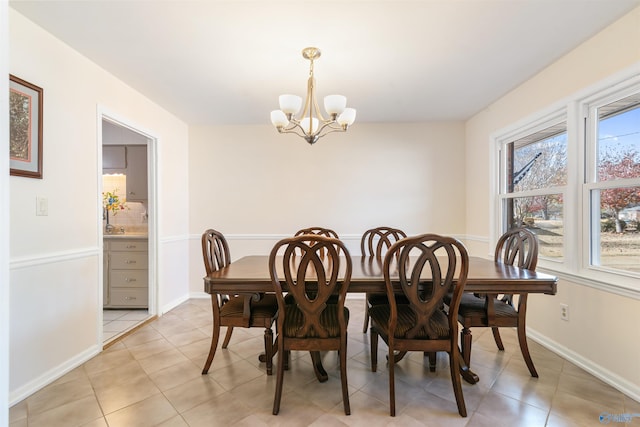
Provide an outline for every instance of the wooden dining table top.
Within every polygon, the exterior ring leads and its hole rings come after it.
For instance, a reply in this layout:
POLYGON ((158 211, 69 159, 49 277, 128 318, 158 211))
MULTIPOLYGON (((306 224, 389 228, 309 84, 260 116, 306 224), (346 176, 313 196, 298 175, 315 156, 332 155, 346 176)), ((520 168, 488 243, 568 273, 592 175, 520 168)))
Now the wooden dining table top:
MULTIPOLYGON (((539 293, 551 295, 555 295, 557 288, 557 277, 548 274, 523 269, 484 258, 478 257, 469 257, 469 268, 465 291, 481 293, 539 293)), ((273 292, 273 287, 269 271, 269 257, 265 255, 254 255, 242 257, 227 266, 204 277, 204 284, 205 292, 211 293, 273 292)), ((373 292, 384 292, 385 284, 382 269, 383 260, 373 257, 351 256, 352 264, 352 274, 348 292, 356 293, 373 292)), ((283 277, 281 267, 282 261, 278 260, 278 277, 283 277)), ((345 263, 341 263, 342 270, 345 263)))

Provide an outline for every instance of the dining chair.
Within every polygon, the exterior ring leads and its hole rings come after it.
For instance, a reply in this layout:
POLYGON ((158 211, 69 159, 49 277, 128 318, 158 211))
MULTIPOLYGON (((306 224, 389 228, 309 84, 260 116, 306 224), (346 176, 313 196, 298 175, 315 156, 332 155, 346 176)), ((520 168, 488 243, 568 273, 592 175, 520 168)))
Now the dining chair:
POLYGON ((371 368, 374 373, 377 369, 378 339, 379 335, 387 343, 390 403, 390 415, 395 416, 395 362, 394 352, 419 351, 425 353, 447 352, 449 356, 451 378, 459 414, 463 417, 467 416, 460 376, 460 352, 458 346, 458 328, 457 309, 465 287, 468 271, 468 254, 463 244, 455 238, 431 234, 424 234, 403 239, 390 246, 384 259, 383 272, 388 300, 388 304, 376 305, 370 308, 370 322, 371 368), (452 296, 448 314, 443 311, 442 304, 443 298, 452 288, 452 296), (410 304, 398 304, 393 294, 399 287, 410 304))
MULTIPOLYGON (((379 260, 383 259, 385 254, 392 245, 399 240, 407 237, 406 233, 400 229, 389 227, 378 227, 367 230, 363 233, 360 244, 362 257, 364 263, 368 259, 375 258, 379 260)), ((366 293, 365 298, 365 313, 363 329, 363 333, 366 333, 369 325, 369 308, 373 305, 384 304, 388 304, 387 295, 382 293, 366 293)), ((397 297, 403 298, 401 295, 397 297)))
MULTIPOLYGON (((333 230, 328 228, 320 227, 307 227, 309 228, 304 228, 297 231, 293 236, 310 235, 319 235, 332 238, 339 239, 338 234, 333 230)), ((324 252, 320 255, 324 256, 324 252)))
POLYGON ((347 290, 351 279, 352 265, 347 249, 339 239, 317 235, 305 234, 281 240, 272 249, 269 259, 269 270, 279 308, 276 324, 277 333, 275 343, 278 355, 277 376, 273 410, 274 416, 279 413, 283 386, 285 363, 291 350, 316 352, 323 351, 338 351, 342 386, 342 395, 345 414, 350 415, 350 409, 346 371, 348 309, 344 306, 347 290), (293 303, 285 303, 284 294, 285 289, 293 299, 293 303), (337 302, 333 304, 328 302, 332 295, 337 295, 337 302), (284 290, 281 284, 282 280, 287 285, 284 290), (276 256, 282 251, 283 255, 281 259, 276 256), (341 252, 347 256, 340 257, 341 252))
MULTIPOLYGON (((518 339, 522 355, 532 377, 538 377, 538 375, 529 352, 526 336, 526 323, 527 293, 518 294, 517 309, 514 303, 514 294, 505 294, 501 296, 494 294, 475 294, 465 293, 461 300, 458 312, 458 319, 463 327, 461 334, 462 353, 465 363, 470 367, 472 336, 470 328, 479 327, 491 327, 494 339, 499 350, 504 352, 504 348, 499 331, 500 327, 517 328, 518 339)), ((538 254, 538 241, 534 233, 524 227, 518 227, 508 231, 501 236, 496 245, 494 257, 495 262, 530 270, 536 270, 538 254)))
MULTIPOLYGON (((218 344, 221 326, 228 328, 221 348, 226 349, 231 338, 234 327, 265 327, 264 336, 265 355, 263 359, 266 364, 267 375, 272 375, 273 341, 273 333, 271 327, 274 321, 278 307, 275 295, 271 294, 260 294, 254 293, 227 295, 212 294, 211 298, 213 313, 213 332, 210 349, 202 374, 207 374, 214 358, 218 344)), ((206 275, 225 267, 231 263, 228 244, 223 234, 213 229, 208 229, 202 234, 201 241, 206 275)))

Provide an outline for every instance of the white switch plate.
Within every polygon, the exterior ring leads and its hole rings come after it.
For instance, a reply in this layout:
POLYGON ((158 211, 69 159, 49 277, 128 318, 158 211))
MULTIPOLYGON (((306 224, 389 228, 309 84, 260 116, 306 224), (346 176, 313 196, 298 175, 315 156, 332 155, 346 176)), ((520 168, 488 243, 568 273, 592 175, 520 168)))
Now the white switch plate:
POLYGON ((48 216, 48 199, 45 197, 37 197, 36 200, 36 216, 48 216))

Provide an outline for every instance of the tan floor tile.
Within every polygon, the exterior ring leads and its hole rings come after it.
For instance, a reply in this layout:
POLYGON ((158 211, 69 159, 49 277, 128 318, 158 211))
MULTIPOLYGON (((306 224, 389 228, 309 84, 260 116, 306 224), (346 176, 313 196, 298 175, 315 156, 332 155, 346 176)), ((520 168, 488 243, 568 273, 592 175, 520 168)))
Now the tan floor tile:
MULTIPOLYGON (((517 425, 544 426, 548 413, 547 411, 525 403, 521 401, 493 392, 489 392, 480 406, 476 409, 475 413, 481 415, 478 419, 484 418, 492 420, 495 425, 513 426, 517 425)), ((468 425, 475 425, 471 423, 468 425)))
POLYGON ((168 420, 161 423, 156 426, 158 427, 189 427, 188 425, 181 415, 176 415, 168 420))
POLYGON ((152 341, 164 338, 159 332, 154 329, 150 327, 145 327, 122 339, 122 343, 127 347, 131 347, 146 343, 152 341))
POLYGON ((56 406, 46 411, 30 416, 28 425, 31 427, 67 427, 80 426, 98 418, 103 415, 94 395, 56 406))
POLYGON ((217 425, 222 426, 232 425, 236 422, 251 414, 251 410, 244 402, 234 398, 228 393, 224 393, 210 399, 183 413, 182 416, 190 427, 208 427, 217 425))
POLYGON ((501 394, 548 411, 551 407, 551 403, 556 391, 556 383, 545 383, 538 378, 506 372, 501 374, 491 388, 491 390, 501 394))
POLYGON ((564 393, 571 394, 604 406, 610 412, 622 412, 624 408, 624 396, 621 392, 606 384, 600 380, 593 377, 589 377, 561 374, 558 384, 558 393, 564 393))
POLYGON ((84 378, 58 384, 52 384, 42 389, 26 399, 29 415, 35 415, 69 403, 74 402, 87 397, 95 398, 92 386, 88 378, 84 378))
POLYGON ((12 423, 22 420, 26 420, 28 415, 28 409, 26 399, 20 402, 9 408, 9 422, 12 423))
POLYGON ((188 360, 180 351, 172 347, 171 349, 138 360, 143 369, 149 374, 188 360))
POLYGON ((131 380, 117 383, 117 384, 104 387, 96 387, 95 393, 105 414, 109 414, 125 407, 144 400, 152 396, 160 393, 160 391, 148 377, 137 377, 131 380))
POLYGON ((25 418, 23 419, 17 420, 9 423, 9 427, 28 427, 28 422, 27 418, 25 418))
POLYGON ((112 386, 116 386, 120 384, 129 382, 136 379, 148 377, 138 362, 134 360, 131 360, 121 365, 114 368, 99 372, 90 376, 89 379, 94 389, 103 389, 112 386))
POLYGON ((167 368, 149 374, 149 378, 156 384, 161 391, 164 391, 173 388, 191 380, 201 377, 201 367, 189 360, 180 362, 167 368))
MULTIPOLYGON (((180 413, 184 412, 208 400, 225 393, 225 389, 207 376, 201 375, 182 384, 174 388, 165 391, 164 395, 180 413)), ((246 395, 241 399, 246 400, 246 397, 251 395, 246 395)))
POLYGON ((138 345, 129 345, 128 348, 134 358, 138 360, 146 358, 152 356, 156 354, 175 349, 174 345, 164 338, 161 338, 143 343, 138 345))
POLYGON ((175 417, 177 413, 173 407, 163 395, 159 394, 134 404, 110 414, 107 414, 106 417, 109 427, 150 427, 159 425, 164 422, 168 421, 175 417))
POLYGON ((121 349, 119 350, 108 350, 94 357, 83 365, 86 373, 90 375, 120 366, 134 359, 133 358, 130 352, 126 349, 121 349))
POLYGON ((553 398, 552 405, 550 412, 550 416, 563 418, 575 422, 579 425, 595 425, 599 424, 599 415, 604 412, 614 413, 623 412, 619 410, 614 410, 606 405, 597 404, 589 400, 566 393, 559 393, 553 398))

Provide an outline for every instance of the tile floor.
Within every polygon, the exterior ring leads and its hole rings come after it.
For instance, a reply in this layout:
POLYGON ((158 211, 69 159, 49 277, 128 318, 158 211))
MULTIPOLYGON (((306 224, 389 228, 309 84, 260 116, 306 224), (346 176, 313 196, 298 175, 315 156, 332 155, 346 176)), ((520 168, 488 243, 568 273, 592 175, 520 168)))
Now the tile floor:
MULTIPOLYGON (((370 371, 368 335, 362 334, 363 300, 348 300, 351 312, 348 349, 348 377, 352 415, 344 416, 341 400, 341 389, 335 353, 323 354, 323 361, 330 375, 329 382, 317 383, 307 353, 292 353, 291 370, 286 372, 280 414, 271 415, 276 376, 267 376, 257 357, 263 348, 263 331, 259 329, 236 329, 228 349, 218 351, 209 375, 200 375, 208 351, 211 333, 211 312, 209 299, 190 300, 112 345, 107 350, 10 409, 10 427, 103 426, 117 427, 166 426, 265 426, 269 425, 418 426, 598 426, 600 414, 640 414, 640 404, 530 340, 531 352, 541 378, 531 378, 520 354, 514 330, 502 331, 506 352, 497 352, 491 332, 475 329, 472 368, 481 377, 477 385, 462 384, 469 417, 463 418, 458 415, 449 375, 447 355, 439 353, 436 373, 429 372, 421 354, 412 354, 399 363, 396 370, 397 417, 388 416, 388 371, 382 363, 375 374, 370 371)), ((639 416, 626 425, 640 425, 639 416)), ((379 360, 384 360, 384 350, 380 348, 379 360)))
POLYGON ((132 309, 128 310, 114 309, 105 309, 103 312, 103 340, 105 344, 109 343, 140 323, 150 317, 147 309, 132 309))

